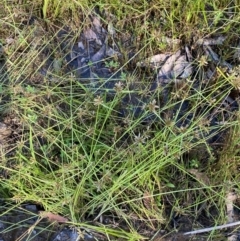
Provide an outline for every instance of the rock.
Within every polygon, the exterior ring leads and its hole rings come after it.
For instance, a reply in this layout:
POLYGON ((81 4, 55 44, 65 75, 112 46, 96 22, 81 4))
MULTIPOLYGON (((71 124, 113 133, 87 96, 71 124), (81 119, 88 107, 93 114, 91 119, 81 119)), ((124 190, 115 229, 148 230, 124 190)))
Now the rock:
POLYGON ((77 241, 79 240, 79 236, 76 230, 75 229, 65 228, 64 229, 56 234, 55 237, 52 238, 51 241, 77 241))

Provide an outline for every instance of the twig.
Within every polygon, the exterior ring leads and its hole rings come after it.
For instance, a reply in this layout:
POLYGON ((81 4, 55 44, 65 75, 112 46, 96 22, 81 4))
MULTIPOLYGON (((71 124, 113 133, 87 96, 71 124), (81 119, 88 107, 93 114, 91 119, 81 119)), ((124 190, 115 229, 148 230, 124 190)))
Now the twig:
POLYGON ((182 235, 190 235, 197 234, 201 233, 208 232, 215 230, 226 228, 235 226, 240 225, 240 221, 235 222, 222 225, 209 228, 206 228, 198 230, 187 232, 182 235))

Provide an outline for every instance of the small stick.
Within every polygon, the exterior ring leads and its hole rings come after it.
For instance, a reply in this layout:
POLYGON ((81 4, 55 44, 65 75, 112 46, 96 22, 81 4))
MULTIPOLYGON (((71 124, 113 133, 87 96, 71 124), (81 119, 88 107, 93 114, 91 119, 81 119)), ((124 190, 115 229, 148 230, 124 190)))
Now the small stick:
POLYGON ((235 222, 222 225, 209 228, 206 228, 198 230, 187 232, 182 235, 190 235, 197 234, 201 233, 208 232, 215 230, 226 228, 234 226, 240 225, 240 221, 235 222))

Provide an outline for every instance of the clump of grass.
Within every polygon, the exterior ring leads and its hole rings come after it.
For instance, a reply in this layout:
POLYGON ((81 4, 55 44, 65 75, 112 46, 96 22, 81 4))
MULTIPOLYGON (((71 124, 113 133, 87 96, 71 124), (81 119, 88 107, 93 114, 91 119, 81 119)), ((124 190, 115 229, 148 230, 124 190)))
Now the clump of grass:
MULTIPOLYGON (((197 226, 201 224, 201 209, 204 209, 209 217, 209 225, 215 225, 224 222, 225 216, 224 212, 226 187, 227 182, 238 183, 238 175, 227 172, 229 159, 238 160, 238 151, 220 152, 220 159, 213 155, 212 147, 207 139, 215 136, 221 129, 214 130, 207 122, 209 110, 213 110, 234 87, 229 84, 230 78, 220 73, 208 87, 192 92, 193 87, 191 81, 174 91, 170 100, 165 106, 157 106, 155 98, 145 105, 144 115, 137 118, 130 114, 123 119, 119 118, 118 107, 122 105, 122 99, 132 91, 129 82, 137 77, 130 73, 126 73, 126 85, 120 87, 118 92, 110 101, 104 93, 94 94, 73 75, 63 73, 54 68, 43 77, 39 72, 46 62, 44 51, 51 50, 56 61, 64 59, 65 54, 58 56, 59 43, 55 41, 56 33, 47 32, 39 22, 40 26, 21 26, 21 17, 20 24, 8 18, 5 24, 9 30, 8 36, 1 34, 4 41, 15 31, 14 44, 5 44, 7 74, 3 75, 2 96, 5 103, 2 107, 2 120, 9 123, 13 129, 13 134, 1 151, 5 159, 0 163, 0 167, 4 172, 0 181, 1 188, 5 196, 19 203, 30 202, 39 204, 47 211, 67 216, 76 226, 90 228, 101 233, 129 240, 140 240, 145 234, 137 229, 137 224, 144 225, 148 236, 151 230, 157 230, 170 225, 170 221, 182 215, 194 220, 197 226), (161 113, 171 111, 176 104, 182 106, 185 99, 192 103, 182 119, 193 113, 194 119, 187 125, 177 125, 177 115, 163 119, 161 113), (157 118, 153 123, 143 124, 143 120, 150 112, 154 112, 157 118), (114 227, 123 221, 128 228, 125 232, 114 227), (115 218, 108 229, 103 224, 109 216, 115 218), (100 225, 90 225, 86 223, 93 220, 100 225), (199 176, 204 171, 205 179, 199 176), (198 170, 190 172, 193 167, 198 170), (215 167, 220 164, 222 169, 215 167), (198 112, 200 106, 204 107, 198 112)), ((206 36, 210 34, 229 32, 229 39, 235 34, 231 30, 239 19, 236 13, 236 1, 229 5, 224 0, 218 3, 202 1, 189 2, 169 1, 162 2, 154 1, 141 4, 133 1, 131 5, 119 1, 111 2, 106 1, 98 3, 99 9, 113 13, 113 21, 119 33, 127 30, 136 40, 136 52, 140 52, 136 58, 145 58, 160 50, 170 51, 171 47, 159 43, 157 28, 164 36, 181 38, 188 44, 193 38, 206 36), (199 27, 195 37, 191 33, 199 27), (232 16, 231 20, 227 20, 228 14, 232 16)), ((57 1, 44 1, 44 5, 36 5, 41 8, 49 30, 53 28, 58 19, 64 20, 65 15, 60 15, 68 8, 76 18, 79 14, 82 19, 97 6, 94 1, 84 3, 77 1, 61 4, 57 1), (77 13, 80 7, 83 13, 77 13)), ((222 129, 233 128, 232 135, 228 142, 238 145, 239 126, 237 121, 233 119, 222 129)), ((204 64, 199 66, 194 77, 199 79, 204 69, 204 64)), ((147 84, 145 79, 137 76, 140 83, 147 84)), ((12 8, 6 4, 5 9, 12 8)))

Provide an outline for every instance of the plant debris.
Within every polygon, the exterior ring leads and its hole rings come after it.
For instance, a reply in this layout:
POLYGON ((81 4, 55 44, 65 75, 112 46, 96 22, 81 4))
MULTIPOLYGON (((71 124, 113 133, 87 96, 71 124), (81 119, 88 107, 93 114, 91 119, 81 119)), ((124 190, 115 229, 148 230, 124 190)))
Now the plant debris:
POLYGON ((47 221, 61 223, 65 223, 69 221, 68 219, 60 215, 51 213, 52 212, 41 211, 40 213, 40 217, 42 218, 46 218, 49 220, 47 221))

